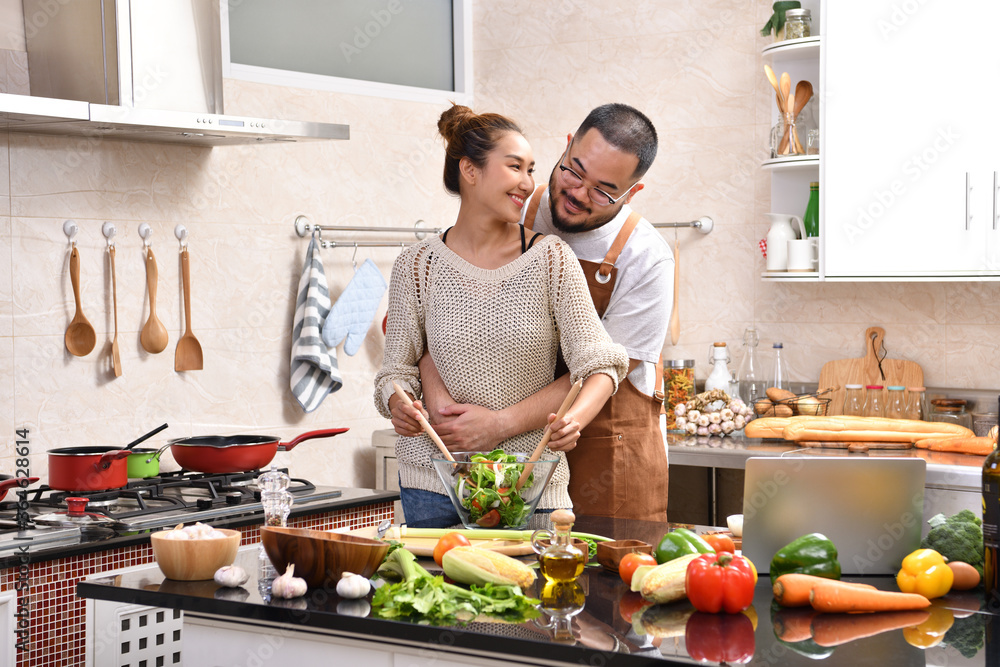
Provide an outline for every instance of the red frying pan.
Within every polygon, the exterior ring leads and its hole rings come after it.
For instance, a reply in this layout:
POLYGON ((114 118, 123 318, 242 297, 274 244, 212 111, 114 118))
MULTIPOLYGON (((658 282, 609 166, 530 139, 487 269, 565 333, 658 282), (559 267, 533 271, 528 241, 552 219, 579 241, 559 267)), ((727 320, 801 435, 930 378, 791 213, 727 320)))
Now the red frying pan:
POLYGON ((217 436, 200 436, 181 439, 171 443, 170 448, 174 459, 180 466, 189 471, 218 474, 250 471, 263 468, 271 462, 277 451, 289 451, 299 443, 309 439, 329 437, 348 431, 347 427, 312 431, 302 434, 286 443, 280 442, 278 438, 272 436, 252 435, 217 436))
POLYGON ((12 488, 16 488, 21 486, 25 487, 38 481, 39 477, 20 477, 3 474, 0 474, 0 501, 2 501, 6 495, 8 490, 12 488))

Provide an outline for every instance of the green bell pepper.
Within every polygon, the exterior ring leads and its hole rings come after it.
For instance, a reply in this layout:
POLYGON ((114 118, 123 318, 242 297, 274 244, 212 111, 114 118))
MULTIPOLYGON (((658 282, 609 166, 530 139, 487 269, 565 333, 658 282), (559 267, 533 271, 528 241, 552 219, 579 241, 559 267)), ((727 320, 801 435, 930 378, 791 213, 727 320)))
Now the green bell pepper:
POLYGON ((714 549, 702 538, 688 529, 678 528, 663 536, 655 551, 654 555, 658 564, 662 564, 684 555, 692 554, 715 553, 714 549))
POLYGON ((770 564, 770 576, 772 581, 783 574, 792 573, 808 574, 833 579, 841 579, 841 566, 837 558, 838 554, 836 548, 830 539, 819 533, 812 533, 798 538, 781 549, 775 554, 770 564))

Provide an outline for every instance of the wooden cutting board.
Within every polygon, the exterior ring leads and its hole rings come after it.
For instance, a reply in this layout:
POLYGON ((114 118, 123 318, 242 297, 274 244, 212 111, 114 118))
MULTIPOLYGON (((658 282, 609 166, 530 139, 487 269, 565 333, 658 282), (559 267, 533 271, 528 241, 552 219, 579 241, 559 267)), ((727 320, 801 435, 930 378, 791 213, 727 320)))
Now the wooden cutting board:
MULTIPOLYGON (((470 545, 495 551, 510 556, 516 556, 529 555, 535 553, 529 540, 500 540, 470 539, 470 545)), ((387 534, 385 539, 392 539, 403 543, 404 547, 416 556, 421 557, 432 557, 434 548, 438 542, 438 538, 430 538, 405 536, 401 538, 387 534)), ((375 539, 378 528, 373 526, 350 531, 350 534, 375 539)))
POLYGON ((884 386, 899 385, 908 387, 923 386, 923 372, 919 364, 908 360, 888 358, 883 344, 885 335, 884 329, 880 327, 870 327, 866 330, 863 343, 865 354, 860 358, 836 360, 828 362, 822 367, 819 382, 819 388, 834 387, 827 414, 832 415, 842 415, 846 384, 859 384, 863 385, 880 384, 884 386))

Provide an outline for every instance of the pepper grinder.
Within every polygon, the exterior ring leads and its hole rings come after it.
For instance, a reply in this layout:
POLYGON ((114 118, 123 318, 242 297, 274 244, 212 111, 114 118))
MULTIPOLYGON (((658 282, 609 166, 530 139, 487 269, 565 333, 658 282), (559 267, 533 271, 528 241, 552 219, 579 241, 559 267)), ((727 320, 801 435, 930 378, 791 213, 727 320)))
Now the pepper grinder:
MULTIPOLYGON (((292 495, 287 489, 290 484, 290 477, 272 464, 271 469, 257 478, 257 484, 261 493, 261 500, 265 517, 264 526, 270 526, 285 527, 287 519, 294 499, 292 495)), ((277 576, 277 572, 273 566, 261 542, 258 555, 260 579, 269 579, 277 576)))

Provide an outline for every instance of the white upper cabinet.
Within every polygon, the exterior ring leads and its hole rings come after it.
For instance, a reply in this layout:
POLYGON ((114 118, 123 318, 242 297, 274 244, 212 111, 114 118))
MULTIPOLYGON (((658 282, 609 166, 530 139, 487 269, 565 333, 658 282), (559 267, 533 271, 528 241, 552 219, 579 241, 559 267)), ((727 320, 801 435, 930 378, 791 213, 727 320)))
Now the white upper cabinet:
POLYGON ((1000 276, 1000 232, 997 228, 997 181, 1000 175, 1000 131, 994 118, 1000 109, 1000 51, 997 47, 996 26, 1000 24, 1000 2, 976 3, 974 12, 950 3, 889 0, 840 0, 824 3, 823 144, 824 257, 826 278, 950 278, 1000 276))

